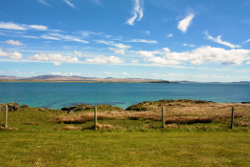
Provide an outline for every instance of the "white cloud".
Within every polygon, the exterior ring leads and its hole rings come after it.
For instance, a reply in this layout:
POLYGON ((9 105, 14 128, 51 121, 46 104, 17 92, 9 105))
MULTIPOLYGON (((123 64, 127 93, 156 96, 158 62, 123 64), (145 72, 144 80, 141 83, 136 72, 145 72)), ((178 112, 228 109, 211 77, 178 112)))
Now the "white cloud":
POLYGON ((204 47, 203 47, 195 49, 190 52, 179 52, 181 53, 175 52, 169 52, 165 54, 163 58, 167 60, 182 61, 190 61, 191 64, 199 65, 204 63, 217 62, 215 63, 221 62, 225 65, 238 65, 242 64, 242 62, 250 59, 249 52, 250 54, 250 50, 239 49, 235 50, 237 49, 226 50, 222 48, 216 48, 208 46, 204 47))
POLYGON ((79 32, 82 36, 87 37, 91 35, 100 35, 104 33, 99 33, 91 31, 79 31, 79 32))
POLYGON ((143 16, 143 8, 142 4, 143 6, 143 1, 141 0, 134 0, 135 4, 133 11, 133 17, 129 19, 128 19, 126 23, 130 25, 133 25, 135 20, 137 18, 138 14, 139 16, 137 20, 138 21, 140 21, 143 16))
POLYGON ((217 43, 227 46, 231 48, 237 48, 242 47, 238 45, 234 45, 228 42, 224 41, 221 40, 221 36, 219 36, 215 38, 213 38, 213 37, 209 35, 207 31, 205 31, 205 33, 207 36, 207 38, 217 43))
POLYGON ((89 59, 89 58, 85 60, 87 63, 94 64, 119 64, 125 61, 122 60, 118 57, 112 56, 106 57, 102 55, 100 56, 98 56, 92 59, 89 59))
POLYGON ((53 39, 51 38, 56 38, 52 40, 62 39, 68 41, 73 41, 85 43, 89 43, 89 42, 78 38, 73 36, 60 34, 58 33, 49 33, 50 36, 46 36, 47 35, 41 36, 44 38, 45 37, 46 38, 47 37, 47 40, 49 38, 53 39))
POLYGON ((78 51, 74 50, 75 55, 77 55, 77 57, 81 57, 82 56, 81 51, 78 51))
POLYGON ((9 45, 19 46, 24 45, 24 44, 18 41, 13 41, 12 39, 10 40, 5 42, 9 45))
POLYGON ((5 73, 2 71, 0 71, 0 73, 5 73))
POLYGON ((183 46, 188 46, 192 48, 196 46, 192 44, 185 44, 187 43, 183 44, 183 46))
POLYGON ((156 51, 132 51, 130 52, 135 53, 144 56, 145 58, 144 60, 151 63, 152 64, 158 66, 171 66, 186 63, 184 62, 189 62, 194 65, 198 65, 206 63, 221 63, 224 65, 240 65, 245 61, 249 61, 250 59, 250 50, 240 49, 236 49, 226 50, 222 48, 217 48, 209 46, 205 46, 205 47, 196 48, 191 51, 183 52, 171 52, 169 48, 163 48, 162 50, 156 51), (155 54, 164 55, 161 57, 155 57, 155 54))
POLYGON ((246 40, 248 41, 242 42, 245 43, 250 42, 250 39, 246 40))
POLYGON ((168 34, 167 36, 168 38, 173 37, 173 34, 168 34))
POLYGON ((94 0, 97 5, 101 5, 101 4, 100 0, 94 0))
POLYGON ((69 2, 69 0, 64 0, 70 7, 75 8, 76 8, 74 4, 69 2))
POLYGON ((152 40, 138 39, 132 39, 129 41, 125 41, 128 42, 137 42, 146 43, 153 44, 158 42, 153 40, 152 40))
POLYGON ((51 75, 62 75, 62 73, 60 72, 51 72, 51 75))
POLYGON ((29 25, 29 27, 37 30, 42 30, 43 31, 49 29, 45 26, 41 25, 29 25))
POLYGON ((16 71, 8 71, 9 74, 17 74, 21 75, 26 74, 33 74, 37 73, 33 71, 29 71, 23 72, 25 71, 14 70, 16 71))
POLYGON ((162 74, 154 73, 150 75, 156 76, 165 77, 170 77, 168 76, 172 77, 175 77, 184 76, 184 74, 178 74, 174 73, 162 74))
POLYGON ((112 51, 113 51, 118 54, 125 54, 125 51, 123 49, 119 49, 110 47, 107 48, 112 51))
POLYGON ((182 31, 182 32, 186 32, 187 29, 190 24, 192 19, 193 19, 194 15, 195 14, 189 14, 186 18, 180 21, 178 25, 178 29, 182 31))
POLYGON ((201 74, 197 75, 186 75, 189 77, 201 78, 212 79, 229 79, 232 77, 228 76, 220 76, 216 74, 209 75, 205 74, 201 74))
POLYGON ((42 35, 41 38, 45 39, 56 40, 61 40, 61 39, 54 37, 46 35, 42 35))
POLYGON ((153 57, 156 55, 154 54, 158 54, 161 52, 157 51, 132 51, 132 53, 135 53, 145 57, 153 57))
POLYGON ((114 41, 108 41, 96 40, 96 42, 108 45, 116 47, 122 49, 127 49, 132 47, 128 45, 126 45, 119 43, 118 44, 113 42, 114 41))
POLYGON ((114 73, 111 72, 102 72, 106 75, 110 75, 114 73))
POLYGON ((54 65, 56 66, 60 66, 61 64, 61 62, 55 62, 54 65))
POLYGON ((63 56, 60 54, 49 54, 39 53, 41 54, 36 54, 32 56, 28 57, 28 59, 35 61, 54 61, 58 63, 59 62, 73 63, 78 62, 78 58, 77 57, 63 56))
POLYGON ((171 60, 165 59, 161 57, 155 57, 145 60, 156 66, 170 66, 179 64, 181 63, 177 60, 171 60))
POLYGON ((45 5, 50 6, 47 2, 44 1, 46 0, 37 0, 40 2, 45 5))
POLYGON ((26 30, 31 29, 42 30, 46 30, 49 29, 45 26, 41 25, 28 25, 22 24, 22 25, 10 22, 0 22, 0 27, 1 29, 16 30, 26 30))
POLYGON ((26 26, 17 24, 10 22, 5 22, 7 23, 1 22, 0 23, 0 28, 2 29, 17 30, 24 30, 28 29, 24 27, 26 26))
POLYGON ((121 74, 125 76, 129 75, 129 73, 124 72, 121 74))
POLYGON ((240 77, 236 77, 239 79, 243 79, 246 80, 244 79, 250 80, 250 76, 244 76, 240 77))
POLYGON ((9 58, 10 59, 22 59, 22 54, 18 52, 16 52, 4 51, 2 48, 0 51, 0 56, 9 58))
POLYGON ((133 60, 130 62, 134 63, 138 63, 140 61, 138 60, 133 60))
POLYGON ((134 24, 134 20, 137 18, 137 14, 135 13, 134 12, 134 16, 127 21, 127 24, 132 25, 134 24))
POLYGON ((250 64, 250 61, 247 61, 246 64, 250 64))

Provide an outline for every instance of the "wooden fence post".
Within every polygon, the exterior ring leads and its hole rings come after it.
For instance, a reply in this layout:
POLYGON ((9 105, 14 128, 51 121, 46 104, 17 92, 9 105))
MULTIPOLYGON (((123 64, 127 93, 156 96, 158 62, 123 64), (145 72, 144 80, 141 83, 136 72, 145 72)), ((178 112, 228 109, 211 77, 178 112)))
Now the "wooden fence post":
POLYGON ((8 114, 8 105, 6 105, 5 118, 5 128, 7 128, 7 124, 8 114))
POLYGON ((94 127, 96 131, 97 129, 97 107, 95 107, 94 114, 94 127))
POLYGON ((164 120, 165 122, 164 115, 164 108, 162 108, 162 128, 165 128, 165 123, 164 120))
POLYGON ((231 124, 231 129, 233 129, 234 116, 234 108, 233 106, 232 111, 231 124))

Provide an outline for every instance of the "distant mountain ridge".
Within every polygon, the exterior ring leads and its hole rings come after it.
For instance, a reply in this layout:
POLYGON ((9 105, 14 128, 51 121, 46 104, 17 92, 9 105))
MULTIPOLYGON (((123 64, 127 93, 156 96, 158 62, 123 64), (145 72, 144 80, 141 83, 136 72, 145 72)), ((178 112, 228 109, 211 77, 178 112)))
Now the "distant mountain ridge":
POLYGON ((75 76, 71 76, 51 75, 41 75, 30 77, 22 77, 14 76, 0 75, 0 82, 105 82, 111 82, 116 83, 114 82, 129 83, 203 83, 220 84, 224 83, 243 84, 250 84, 250 81, 229 82, 206 82, 186 81, 172 81, 157 79, 153 79, 133 78, 117 78, 109 77, 103 78, 91 77, 75 76))
POLYGON ((136 83, 150 82, 159 83, 159 82, 166 83, 174 83, 170 81, 169 81, 153 79, 132 78, 114 78, 110 77, 104 78, 88 77, 76 76, 70 76, 52 75, 42 75, 30 77, 22 77, 12 76, 0 75, 0 81, 4 82, 8 81, 17 82, 122 82, 131 83, 129 82, 136 83))

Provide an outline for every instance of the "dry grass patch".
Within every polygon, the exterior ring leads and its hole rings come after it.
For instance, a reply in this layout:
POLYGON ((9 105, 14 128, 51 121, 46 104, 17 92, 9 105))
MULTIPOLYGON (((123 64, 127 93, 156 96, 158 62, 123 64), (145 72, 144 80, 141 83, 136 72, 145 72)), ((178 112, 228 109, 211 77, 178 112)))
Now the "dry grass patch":
MULTIPOLYGON (((163 99, 164 104, 159 101, 155 102, 149 102, 139 103, 141 107, 147 106, 154 107, 154 110, 144 111, 121 111, 123 112, 115 111, 105 111, 97 113, 98 120, 111 119, 123 120, 126 119, 136 120, 155 121, 162 121, 161 108, 155 109, 156 105, 159 107, 160 105, 162 106, 167 102, 168 106, 164 107, 165 111, 165 115, 164 119, 166 124, 174 124, 172 123, 181 124, 208 123, 215 122, 223 122, 228 121, 231 117, 232 106, 235 112, 234 117, 238 121, 237 126, 250 126, 250 104, 219 103, 208 102, 190 101, 164 101, 163 99), (171 106, 168 105, 171 104, 171 106)), ((66 123, 79 124, 94 120, 94 112, 83 112, 81 113, 77 113, 70 115, 59 116, 55 118, 56 122, 61 123, 66 123)))
POLYGON ((23 124, 30 125, 39 125, 39 123, 31 122, 26 122, 23 124))
POLYGON ((97 124, 96 128, 97 126, 97 130, 108 129, 110 129, 115 130, 116 128, 111 125, 107 124, 97 124))
POLYGON ((79 127, 69 126, 70 125, 66 126, 60 129, 63 130, 82 130, 83 128, 84 127, 79 127))
POLYGON ((165 126, 166 128, 177 129, 180 127, 175 123, 173 124, 169 124, 165 126))
POLYGON ((17 128, 5 127, 1 126, 0 125, 0 130, 10 130, 15 131, 19 129, 17 128))

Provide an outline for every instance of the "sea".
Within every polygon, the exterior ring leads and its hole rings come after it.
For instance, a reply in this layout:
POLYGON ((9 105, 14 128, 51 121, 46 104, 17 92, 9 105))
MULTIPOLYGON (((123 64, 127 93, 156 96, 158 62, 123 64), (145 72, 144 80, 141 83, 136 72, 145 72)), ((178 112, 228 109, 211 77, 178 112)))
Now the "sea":
POLYGON ((0 103, 18 102, 21 105, 26 104, 32 107, 39 107, 55 109, 60 109, 64 107, 75 105, 78 103, 86 103, 91 105, 106 104, 121 107, 125 109, 129 106, 135 104, 145 101, 155 101, 165 99, 181 99, 204 100, 222 103, 228 103, 235 102, 233 103, 250 102, 250 84, 235 84, 231 83, 226 84, 218 83, 61 83, 53 82, 55 83, 41 82, 0 82, 0 103))

